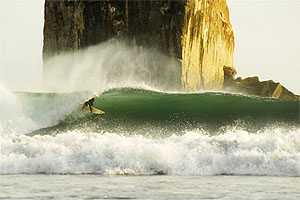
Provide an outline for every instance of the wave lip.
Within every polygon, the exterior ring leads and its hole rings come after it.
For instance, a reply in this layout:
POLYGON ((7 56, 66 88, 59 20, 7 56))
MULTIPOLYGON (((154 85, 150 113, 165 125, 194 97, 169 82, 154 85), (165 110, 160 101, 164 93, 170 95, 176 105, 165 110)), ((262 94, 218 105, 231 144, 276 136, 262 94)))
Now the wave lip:
POLYGON ((38 136, 30 137, 26 136, 0 137, 1 150, 0 161, 0 174, 90 174, 113 175, 189 175, 198 176, 221 175, 248 175, 271 176, 300 176, 300 130, 272 129, 259 133, 250 133, 242 130, 230 131, 223 134, 212 136, 200 131, 191 131, 181 136, 175 135, 165 138, 151 138, 143 136, 124 136, 112 133, 82 133, 78 131, 68 132, 54 136, 38 136))

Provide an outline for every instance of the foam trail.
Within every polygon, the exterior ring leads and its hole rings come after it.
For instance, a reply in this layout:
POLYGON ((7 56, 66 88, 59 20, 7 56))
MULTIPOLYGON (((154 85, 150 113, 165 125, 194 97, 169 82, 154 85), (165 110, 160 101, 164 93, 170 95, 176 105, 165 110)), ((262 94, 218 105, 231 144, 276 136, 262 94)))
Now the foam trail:
POLYGON ((278 128, 266 130, 258 134, 245 132, 241 130, 229 131, 223 134, 212 136, 200 131, 192 131, 180 136, 173 136, 166 138, 149 138, 142 136, 123 136, 112 133, 83 133, 79 131, 68 132, 54 136, 21 136, 10 138, 1 138, 0 143, 2 147, 0 158, 0 174, 12 174, 25 173, 34 174, 38 173, 55 174, 83 174, 134 175, 166 174, 171 175, 219 175, 223 174, 236 175, 257 175, 280 176, 300 176, 300 129, 290 130, 278 128))

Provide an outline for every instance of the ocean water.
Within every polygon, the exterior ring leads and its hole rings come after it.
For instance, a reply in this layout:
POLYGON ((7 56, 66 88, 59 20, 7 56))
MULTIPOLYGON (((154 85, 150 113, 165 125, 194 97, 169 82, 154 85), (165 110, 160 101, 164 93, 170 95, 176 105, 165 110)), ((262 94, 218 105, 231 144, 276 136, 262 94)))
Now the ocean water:
POLYGON ((167 94, 150 91, 130 89, 113 90, 105 93, 97 99, 95 105, 107 112, 103 117, 80 111, 81 104, 93 95, 91 93, 49 94, 13 93, 0 86, 0 199, 281 199, 300 199, 300 141, 299 108, 298 102, 280 102, 273 100, 216 93, 196 94, 167 94), (198 102, 202 106, 196 106, 198 102))
POLYGON ((194 176, 122 176, 68 175, 63 176, 57 175, 29 175, 11 175, 7 176, 1 176, 0 183, 0 199, 29 199, 34 199, 38 200, 43 199, 58 199, 71 200, 75 199, 88 200, 94 200, 107 199, 111 200, 124 199, 132 199, 155 200, 153 199, 167 200, 171 199, 176 200, 194 199, 192 200, 209 199, 234 200, 238 199, 243 200, 298 200, 300 197, 300 179, 292 177, 263 177, 241 176, 206 176, 202 177, 194 176))

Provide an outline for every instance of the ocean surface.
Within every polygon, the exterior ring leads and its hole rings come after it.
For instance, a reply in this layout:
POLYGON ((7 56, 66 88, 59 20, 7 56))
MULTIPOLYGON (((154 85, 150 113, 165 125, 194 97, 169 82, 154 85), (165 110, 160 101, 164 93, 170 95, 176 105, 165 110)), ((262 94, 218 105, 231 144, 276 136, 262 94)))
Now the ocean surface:
POLYGON ((52 93, 14 93, 0 86, 0 199, 279 199, 300 199, 300 139, 299 102, 286 102, 265 98, 250 97, 236 94, 214 93, 185 94, 181 93, 166 93, 141 89, 126 88, 108 90, 95 99, 95 107, 105 111, 105 116, 81 112, 82 103, 95 95, 89 92, 80 92, 64 94, 52 93))
POLYGON ((238 199, 243 200, 263 200, 267 199, 278 200, 298 200, 300 197, 300 179, 292 177, 262 177, 240 176, 206 176, 202 177, 192 176, 123 176, 67 175, 63 176, 55 175, 50 176, 48 175, 10 175, 8 176, 1 176, 0 187, 0 199, 46 199, 61 199, 68 200, 77 199, 92 200, 109 199, 113 200, 122 199, 137 199, 150 200, 154 199, 167 200, 171 199, 176 200, 181 200, 190 199, 197 200, 204 199, 206 200, 211 199, 234 200, 238 199))

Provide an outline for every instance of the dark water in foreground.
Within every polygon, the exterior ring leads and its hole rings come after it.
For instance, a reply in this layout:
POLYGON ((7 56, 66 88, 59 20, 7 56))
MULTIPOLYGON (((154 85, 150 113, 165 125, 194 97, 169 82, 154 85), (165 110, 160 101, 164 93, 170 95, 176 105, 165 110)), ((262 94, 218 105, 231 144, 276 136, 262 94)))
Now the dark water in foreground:
POLYGON ((139 199, 148 200, 152 199, 169 200, 180 200, 193 199, 198 200, 205 199, 234 200, 254 200, 258 199, 269 200, 296 200, 300 199, 300 178, 286 177, 241 177, 237 176, 195 177, 167 176, 138 176, 134 177, 104 176, 59 176, 37 175, 16 175, 14 176, 1 176, 0 183, 0 199, 22 200, 59 199, 68 200, 79 199, 83 200, 110 199, 139 199))

